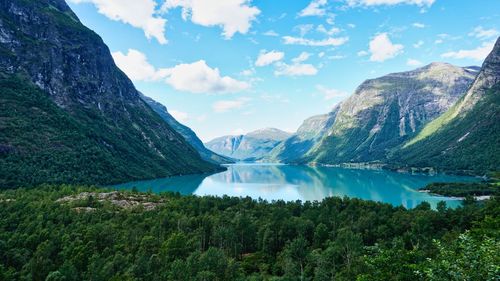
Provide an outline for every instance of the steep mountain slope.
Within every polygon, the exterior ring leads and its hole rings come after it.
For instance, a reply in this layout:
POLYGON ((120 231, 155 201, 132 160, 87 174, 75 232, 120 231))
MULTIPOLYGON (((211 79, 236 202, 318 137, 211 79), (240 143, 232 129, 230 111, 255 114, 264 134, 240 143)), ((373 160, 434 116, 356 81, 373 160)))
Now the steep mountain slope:
POLYGON ((332 126, 335 120, 339 107, 338 104, 329 114, 317 115, 309 118, 304 121, 302 125, 298 128, 297 132, 287 139, 277 145, 265 158, 266 161, 273 162, 281 162, 288 163, 293 162, 302 157, 312 149, 322 138, 328 129, 332 126))
POLYGON ((352 96, 342 103, 338 111, 334 124, 318 146, 314 148, 304 160, 308 161, 330 164, 368 162, 385 160, 388 152, 415 136, 423 126, 443 113, 465 93, 477 74, 476 68, 463 68, 444 63, 434 63, 412 71, 390 74, 379 78, 368 80, 361 84, 352 96))
POLYGON ((198 137, 195 132, 188 127, 180 123, 170 114, 165 106, 146 96, 141 93, 141 98, 157 113, 161 116, 160 117, 185 138, 188 143, 195 148, 203 159, 207 161, 219 164, 226 164, 234 162, 233 160, 227 157, 222 156, 215 153, 206 148, 202 142, 198 137))
POLYGON ((173 129, 160 118, 140 97, 132 82, 116 66, 107 47, 98 35, 83 26, 63 0, 0 0, 0 72, 6 80, 2 87, 2 98, 11 105, 8 111, 4 110, 0 113, 1 143, 0 160, 0 186, 34 185, 46 182, 61 182, 103 184, 129 180, 213 171, 220 168, 202 160, 198 153, 173 129), (32 102, 36 99, 44 102, 40 109, 32 102), (26 112, 39 111, 44 116, 35 116, 26 112), (38 172, 26 175, 24 169, 38 172), (18 88, 25 93, 16 93, 18 88), (31 142, 26 136, 32 136, 31 142), (35 117, 43 118, 37 121, 35 117))
POLYGON ((484 62, 480 72, 472 85, 465 95, 451 108, 437 119, 429 123, 420 133, 392 155, 390 161, 399 166, 422 167, 433 167, 443 170, 462 171, 476 173, 481 173, 500 170, 500 37, 496 43, 494 48, 484 62))
POLYGON ((225 136, 217 138, 205 144, 207 148, 219 154, 239 160, 254 161, 260 160, 265 156, 282 141, 288 138, 292 134, 273 128, 267 128, 248 133, 247 135, 231 136, 225 136))

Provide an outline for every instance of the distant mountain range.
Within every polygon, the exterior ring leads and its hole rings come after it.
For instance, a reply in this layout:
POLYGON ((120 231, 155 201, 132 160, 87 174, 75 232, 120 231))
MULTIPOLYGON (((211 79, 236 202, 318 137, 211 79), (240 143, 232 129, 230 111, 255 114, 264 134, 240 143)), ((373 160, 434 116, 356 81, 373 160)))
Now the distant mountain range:
POLYGON ((358 87, 354 94, 334 108, 329 114, 312 117, 306 120, 296 133, 276 146, 265 158, 266 161, 277 161, 287 163, 309 163, 321 165, 381 165, 395 169, 409 169, 413 168, 480 174, 500 171, 500 120, 499 113, 500 49, 498 39, 495 47, 484 63, 482 67, 459 67, 444 63, 433 63, 412 71, 390 74, 379 78, 367 80, 358 87))
POLYGON ((63 0, 43 0, 31 1, 13 0, 0 2, 0 118, 0 187, 7 187, 45 183, 72 183, 103 184, 192 173, 212 172, 222 169, 217 165, 203 160, 198 152, 170 125, 145 103, 131 81, 115 64, 108 48, 99 36, 83 25, 63 0))
POLYGON ((227 136, 220 137, 210 141, 205 144, 207 148, 219 154, 239 160, 248 161, 260 161, 264 157, 281 142, 291 136, 291 134, 274 128, 267 128, 251 132, 245 135, 227 136))

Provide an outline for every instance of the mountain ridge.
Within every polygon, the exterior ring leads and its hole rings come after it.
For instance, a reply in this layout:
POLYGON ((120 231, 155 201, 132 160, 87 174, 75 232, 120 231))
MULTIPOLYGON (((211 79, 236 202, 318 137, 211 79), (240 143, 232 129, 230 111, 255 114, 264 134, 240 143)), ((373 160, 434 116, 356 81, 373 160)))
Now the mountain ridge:
MULTIPOLYGON (((18 116, 12 111, 3 111, 1 129, 6 132, 0 146, 14 147, 0 154, 1 186, 35 185, 46 182, 57 183, 102 184, 191 173, 216 172, 220 167, 202 160, 199 154, 188 143, 142 100, 130 79, 116 66, 109 50, 100 37, 82 24, 63 0, 24 1, 20 0, 11 1, 1 0, 0 6, 0 72, 8 81, 3 85, 12 108, 22 110, 31 103, 27 99, 36 98, 28 94, 15 94, 14 89, 23 88, 22 83, 29 83, 28 89, 40 88, 44 95, 83 129, 82 137, 86 138, 87 150, 68 143, 60 128, 53 120, 47 123, 47 131, 36 131, 35 137, 41 141, 36 149, 22 140, 27 132, 16 130, 16 124, 29 122, 30 116, 18 116), (52 173, 35 173, 24 179, 15 178, 16 171, 29 170, 36 167, 43 168, 52 173), (100 155, 106 155, 106 166, 99 171, 91 168, 95 151, 100 155), (64 155, 56 152, 70 149, 64 155), (82 149, 82 155, 72 153, 82 149), (46 159, 41 167, 41 159, 46 159), (78 159, 86 159, 86 164, 78 159), (70 158, 65 155, 75 156, 70 158)), ((46 113, 59 115, 63 113, 50 107, 46 113)))

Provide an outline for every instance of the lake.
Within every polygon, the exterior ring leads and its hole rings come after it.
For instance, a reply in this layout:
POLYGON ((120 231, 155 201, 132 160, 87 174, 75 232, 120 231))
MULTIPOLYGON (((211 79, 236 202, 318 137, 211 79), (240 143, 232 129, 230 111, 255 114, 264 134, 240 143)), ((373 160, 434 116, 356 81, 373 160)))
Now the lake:
POLYGON ((317 167, 271 164, 234 164, 227 166, 227 171, 209 175, 192 175, 133 182, 112 186, 117 189, 131 189, 135 187, 140 191, 151 191, 157 193, 170 191, 180 193, 184 195, 193 194, 201 196, 206 195, 220 196, 224 195, 242 197, 250 196, 255 199, 295 201, 294 200, 308 201, 321 200, 326 197, 335 196, 357 198, 388 203, 397 206, 412 208, 424 201, 429 202, 434 208, 439 201, 446 201, 448 206, 455 207, 460 204, 460 200, 444 197, 436 196, 416 191, 430 182, 461 182, 474 181, 474 178, 445 175, 428 176, 424 175, 413 175, 381 170, 364 170, 333 167, 317 167))

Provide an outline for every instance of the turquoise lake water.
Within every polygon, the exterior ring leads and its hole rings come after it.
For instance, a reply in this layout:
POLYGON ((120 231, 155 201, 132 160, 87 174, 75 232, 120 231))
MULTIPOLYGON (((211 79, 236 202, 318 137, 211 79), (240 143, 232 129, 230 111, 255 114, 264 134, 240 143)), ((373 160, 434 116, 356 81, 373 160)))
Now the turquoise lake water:
POLYGON ((439 201, 446 201, 448 206, 455 207, 460 204, 460 200, 444 197, 436 196, 416 191, 430 182, 461 182, 474 181, 474 178, 443 175, 437 175, 433 176, 405 174, 387 171, 350 169, 331 167, 319 167, 266 164, 235 164, 227 166, 227 171, 210 175, 192 175, 142 181, 131 182, 112 186, 117 189, 131 189, 135 187, 142 192, 150 190, 156 193, 171 191, 185 194, 222 196, 224 195, 242 197, 250 196, 255 199, 261 198, 269 201, 276 200, 283 200, 288 201, 295 200, 308 201, 321 200, 326 197, 336 196, 378 201, 411 208, 423 201, 428 201, 434 208, 439 201))

